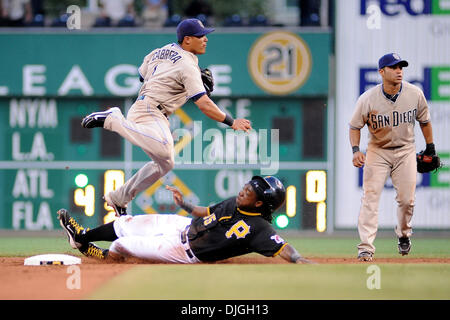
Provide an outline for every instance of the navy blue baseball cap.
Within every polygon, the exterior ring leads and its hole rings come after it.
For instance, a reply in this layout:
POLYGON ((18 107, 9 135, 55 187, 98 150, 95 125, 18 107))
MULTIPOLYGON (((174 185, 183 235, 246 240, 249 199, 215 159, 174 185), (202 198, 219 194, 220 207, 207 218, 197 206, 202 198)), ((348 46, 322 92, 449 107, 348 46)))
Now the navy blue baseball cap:
POLYGON ((396 53, 390 53, 386 54, 380 58, 378 63, 379 67, 379 69, 381 69, 387 66, 393 66, 399 64, 403 67, 407 67, 408 66, 408 62, 406 60, 402 60, 398 54, 396 53))
POLYGON ((200 20, 193 18, 189 19, 186 19, 180 22, 177 27, 177 37, 179 42, 182 42, 184 37, 187 36, 193 36, 200 37, 212 32, 216 29, 212 28, 206 28, 200 20))

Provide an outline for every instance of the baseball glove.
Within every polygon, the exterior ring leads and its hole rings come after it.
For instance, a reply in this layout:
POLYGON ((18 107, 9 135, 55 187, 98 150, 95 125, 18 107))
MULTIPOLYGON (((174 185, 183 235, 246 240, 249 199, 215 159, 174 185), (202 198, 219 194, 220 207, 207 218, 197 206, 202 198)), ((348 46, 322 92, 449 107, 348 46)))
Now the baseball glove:
POLYGON ((211 72, 209 69, 205 68, 206 69, 201 69, 201 76, 204 87, 208 96, 210 96, 210 95, 213 90, 214 84, 214 80, 211 72))
POLYGON ((420 173, 426 173, 435 170, 435 172, 441 168, 442 167, 442 163, 439 156, 437 154, 431 155, 429 155, 425 154, 425 151, 422 151, 417 154, 416 158, 417 162, 417 171, 420 173))

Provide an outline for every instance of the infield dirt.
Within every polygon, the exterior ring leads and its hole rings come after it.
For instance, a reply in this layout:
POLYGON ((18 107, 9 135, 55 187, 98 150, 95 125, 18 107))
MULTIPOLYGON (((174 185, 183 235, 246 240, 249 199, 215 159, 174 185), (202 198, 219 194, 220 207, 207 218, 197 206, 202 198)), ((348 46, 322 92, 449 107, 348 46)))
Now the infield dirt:
MULTIPOLYGON (((79 289, 68 289, 67 282, 71 275, 67 266, 52 265, 48 266, 24 266, 24 257, 0 257, 0 281, 1 285, 0 294, 0 300, 60 300, 83 299, 88 296, 107 281, 138 264, 150 264, 146 261, 133 259, 118 263, 114 263, 83 257, 81 266, 79 265, 82 275, 79 289)), ((215 264, 287 264, 287 262, 280 258, 250 257, 239 257, 217 262, 215 264)), ((450 264, 450 258, 406 258, 379 258, 372 263, 390 263, 394 264, 405 263, 439 263, 450 264)), ((307 257, 318 264, 349 264, 362 263, 353 258, 321 258, 307 257)))

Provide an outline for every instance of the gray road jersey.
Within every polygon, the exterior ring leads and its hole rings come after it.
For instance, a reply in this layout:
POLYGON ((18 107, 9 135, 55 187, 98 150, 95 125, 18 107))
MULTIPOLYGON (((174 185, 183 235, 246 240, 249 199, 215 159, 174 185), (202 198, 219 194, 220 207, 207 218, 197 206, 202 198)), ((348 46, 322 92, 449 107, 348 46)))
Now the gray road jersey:
POLYGON ((140 90, 139 95, 145 95, 149 97, 157 103, 162 105, 166 110, 168 114, 172 113, 191 98, 205 92, 201 77, 200 69, 198 65, 198 60, 197 56, 183 49, 177 43, 173 43, 154 50, 144 58, 142 65, 138 68, 140 76, 145 79, 140 90))
POLYGON ((368 90, 360 96, 357 102, 355 110, 349 125, 353 128, 360 129, 367 124, 370 135, 369 140, 369 145, 385 148, 398 147, 414 143, 414 126, 416 120, 421 123, 426 123, 430 121, 430 116, 427 102, 422 91, 416 86, 405 81, 402 81, 402 89, 396 101, 392 102, 382 93, 382 85, 380 84, 368 90))

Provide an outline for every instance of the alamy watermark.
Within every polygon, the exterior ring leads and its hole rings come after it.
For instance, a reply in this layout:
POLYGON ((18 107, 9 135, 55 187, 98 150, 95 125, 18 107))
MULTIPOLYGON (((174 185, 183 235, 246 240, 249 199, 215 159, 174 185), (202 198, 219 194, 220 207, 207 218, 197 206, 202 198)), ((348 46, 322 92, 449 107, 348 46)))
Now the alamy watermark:
POLYGON ((202 121, 194 121, 193 125, 190 129, 182 128, 175 129, 172 134, 175 138, 175 165, 186 164, 190 165, 194 164, 211 165, 246 165, 255 166, 260 170, 262 175, 273 175, 277 173, 279 169, 279 129, 266 129, 252 130, 248 132, 236 131, 232 129, 221 130, 216 128, 210 128, 204 131, 202 127, 202 121))
POLYGON ((74 29, 78 30, 81 29, 81 10, 79 6, 75 5, 71 5, 67 8, 66 12, 68 16, 67 20, 66 25, 69 30, 74 30, 74 29))
POLYGON ((366 279, 366 285, 369 290, 372 290, 377 289, 377 290, 381 289, 381 269, 376 265, 371 265, 367 267, 366 273, 371 275, 366 279))
POLYGON ((381 28, 381 10, 379 6, 375 4, 372 4, 368 6, 366 11, 368 15, 366 22, 366 25, 369 30, 380 30, 381 28))
POLYGON ((67 267, 67 269, 66 273, 71 275, 67 278, 66 283, 66 288, 70 290, 74 290, 74 289, 78 290, 81 289, 81 270, 79 266, 75 265, 71 265, 67 267))

